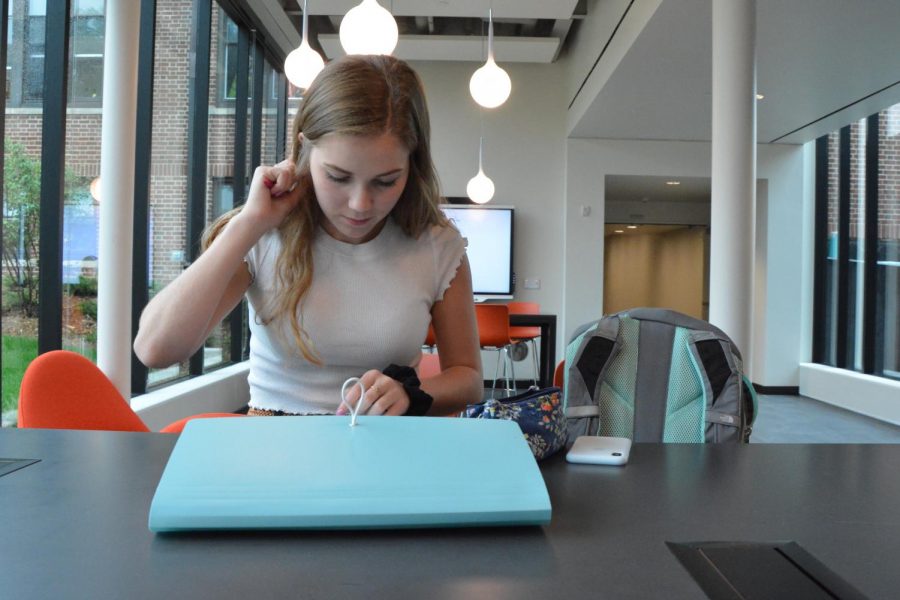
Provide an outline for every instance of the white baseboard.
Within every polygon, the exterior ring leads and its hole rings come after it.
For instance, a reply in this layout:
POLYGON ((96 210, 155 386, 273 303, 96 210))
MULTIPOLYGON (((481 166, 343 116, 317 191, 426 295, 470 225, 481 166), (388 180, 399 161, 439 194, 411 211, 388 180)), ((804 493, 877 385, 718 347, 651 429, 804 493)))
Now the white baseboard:
POLYGON ((249 400, 249 390, 247 379, 249 364, 245 361, 138 396, 132 398, 131 406, 151 430, 157 431, 168 424, 190 415, 209 412, 231 412, 247 404, 249 400))
POLYGON ((800 363, 799 368, 799 382, 800 394, 855 412, 900 426, 900 382, 884 378, 812 363, 800 363))

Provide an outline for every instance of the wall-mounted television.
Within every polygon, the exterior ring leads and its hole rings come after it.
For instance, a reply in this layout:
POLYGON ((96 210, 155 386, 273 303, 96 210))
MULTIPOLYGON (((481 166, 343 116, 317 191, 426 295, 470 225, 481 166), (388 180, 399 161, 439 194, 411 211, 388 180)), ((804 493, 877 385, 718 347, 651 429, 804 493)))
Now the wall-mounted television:
POLYGON ((513 252, 514 228, 514 208, 507 206, 498 206, 443 204, 441 209, 467 240, 467 254, 472 274, 473 291, 476 301, 491 299, 512 299, 514 290, 513 252))

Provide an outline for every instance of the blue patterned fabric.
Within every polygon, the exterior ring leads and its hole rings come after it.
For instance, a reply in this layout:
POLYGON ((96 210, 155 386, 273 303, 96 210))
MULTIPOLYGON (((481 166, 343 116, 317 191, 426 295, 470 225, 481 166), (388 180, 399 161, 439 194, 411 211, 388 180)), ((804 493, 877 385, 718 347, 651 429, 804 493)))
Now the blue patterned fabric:
POLYGON ((561 391, 557 386, 536 390, 530 390, 516 396, 500 399, 490 399, 478 404, 469 405, 464 415, 469 418, 498 419, 512 420, 518 424, 536 459, 540 460, 551 455, 564 446, 567 440, 566 420, 561 400, 561 391))

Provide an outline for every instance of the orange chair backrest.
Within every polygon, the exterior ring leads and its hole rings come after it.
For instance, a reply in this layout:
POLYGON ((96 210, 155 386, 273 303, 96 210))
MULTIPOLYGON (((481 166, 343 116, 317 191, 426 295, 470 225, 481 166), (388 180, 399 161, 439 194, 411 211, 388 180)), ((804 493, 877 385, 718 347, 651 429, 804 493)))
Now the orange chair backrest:
POLYGON ((504 304, 476 304, 475 309, 481 347, 494 347, 498 348, 511 344, 509 329, 509 307, 504 304))
POLYGON ((507 303, 510 314, 540 314, 540 303, 535 302, 511 301, 507 303))
POLYGON ((58 350, 42 354, 30 363, 26 370, 21 383, 18 413, 18 427, 29 428, 102 430, 146 432, 150 431, 101 370, 88 359, 74 352, 58 350))
MULTIPOLYGON (((515 301, 507 303, 510 314, 540 314, 540 304, 535 302, 526 302, 515 301)), ((512 326, 510 329, 510 337, 514 339, 528 339, 535 338, 540 336, 540 327, 524 326, 512 326)))
POLYGON ((554 372, 553 381, 553 385, 556 387, 562 388, 564 381, 564 377, 565 361, 560 361, 557 365, 554 372))
POLYGON ((436 336, 432 324, 429 324, 427 333, 426 338, 423 345, 428 346, 435 346, 436 342, 436 336))

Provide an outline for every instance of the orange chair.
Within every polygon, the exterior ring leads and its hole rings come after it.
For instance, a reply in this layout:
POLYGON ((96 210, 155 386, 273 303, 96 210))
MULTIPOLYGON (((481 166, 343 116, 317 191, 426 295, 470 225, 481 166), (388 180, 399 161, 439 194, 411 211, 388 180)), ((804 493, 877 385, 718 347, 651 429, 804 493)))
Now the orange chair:
MULTIPOLYGON (((540 327, 532 326, 510 326, 510 337, 514 342, 519 343, 530 342, 533 365, 533 386, 538 387, 538 377, 539 369, 537 349, 535 340, 540 336, 541 332, 540 327)), ((520 302, 516 301, 507 303, 510 314, 540 314, 540 307, 539 303, 533 302, 520 302)))
MULTIPOLYGON (((148 428, 102 371, 88 359, 74 352, 59 350, 42 353, 28 365, 21 383, 18 412, 18 426, 24 428, 71 429, 149 432, 148 428)), ((231 413, 206 413, 180 420, 165 427, 162 431, 168 433, 179 433, 190 418, 224 417, 243 416, 231 413)))
POLYGON ((423 342, 423 346, 427 346, 429 348, 429 352, 432 353, 434 352, 436 344, 436 336, 432 324, 429 324, 427 333, 425 341, 423 342))
POLYGON ((515 376, 513 362, 509 353, 509 346, 513 343, 510 336, 509 315, 509 307, 504 304, 476 304, 475 309, 481 347, 496 350, 499 354, 492 387, 492 398, 495 389, 502 357, 503 363, 503 372, 507 392, 515 393, 515 376))
POLYGON ((553 379, 553 386, 558 387, 562 389, 564 384, 565 370, 565 361, 563 360, 558 363, 555 369, 553 379))

